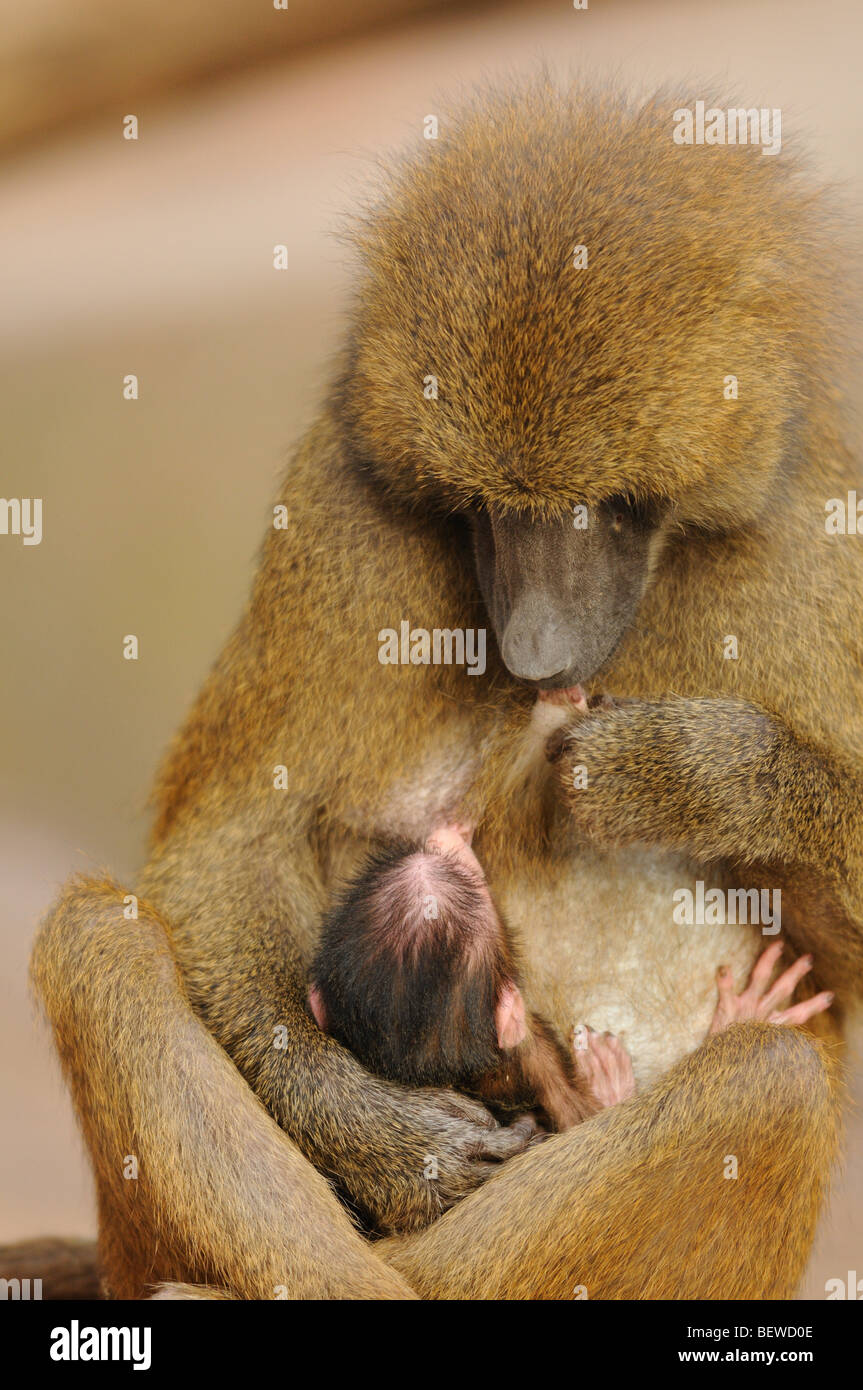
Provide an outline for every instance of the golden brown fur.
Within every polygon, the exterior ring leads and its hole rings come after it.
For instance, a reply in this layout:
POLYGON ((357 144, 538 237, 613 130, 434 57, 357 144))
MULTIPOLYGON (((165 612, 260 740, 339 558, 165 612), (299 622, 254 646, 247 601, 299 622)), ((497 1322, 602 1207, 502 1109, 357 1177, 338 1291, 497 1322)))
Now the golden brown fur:
POLYGON ((838 1107, 833 1066, 808 1032, 742 1025, 686 1054, 707 1026, 714 968, 724 959, 744 972, 761 946, 757 927, 671 928, 671 890, 696 880, 783 884, 786 932, 816 955, 817 980, 847 1000, 860 986, 863 903, 861 553, 857 539, 824 535, 824 502, 854 483, 831 392, 833 231, 820 203, 788 160, 750 148, 680 149, 671 142, 672 98, 630 107, 619 95, 560 94, 543 82, 480 100, 403 166, 359 235, 366 264, 333 396, 291 463, 279 494, 292 523, 267 537, 251 603, 164 763, 151 860, 140 880, 141 920, 124 922, 120 887, 91 880, 72 884, 42 930, 33 964, 97 1172, 102 1262, 111 1294, 137 1296, 159 1282, 220 1286, 240 1297, 308 1297, 569 1297, 579 1284, 593 1297, 789 1297, 800 1275, 837 1145, 838 1107), (562 1028, 582 1017, 602 1028, 630 1018, 628 1046, 643 1087, 639 1097, 491 1171, 487 1163, 515 1147, 464 1098, 396 1089, 369 1077, 308 1019, 302 975, 333 885, 380 835, 424 835, 434 822, 468 812, 481 821, 476 848, 525 947, 535 1006, 562 1028), (546 519, 623 491, 662 509, 650 582, 635 623, 592 684, 635 702, 579 721, 563 761, 589 765, 592 791, 565 811, 549 777, 511 774, 533 701, 491 650, 484 677, 453 667, 384 667, 376 659, 380 628, 485 626, 467 538, 453 512, 476 503, 546 519), (374 1247, 361 1238, 314 1163, 384 1230, 416 1230, 485 1178, 489 1180, 428 1229, 374 1247), (438 1186, 421 1177, 429 1150, 442 1159, 438 1186), (574 243, 589 245, 589 270, 569 268, 574 243), (722 400, 725 374, 739 377, 740 401, 722 400), (139 1155, 138 1183, 121 1177, 126 1153, 139 1155), (726 634, 739 637, 739 660, 721 659, 726 634), (739 1180, 722 1178, 727 1153, 739 1157, 739 1180), (289 767, 289 791, 273 788, 275 765, 289 767), (440 380, 438 401, 423 398, 426 373, 440 380))

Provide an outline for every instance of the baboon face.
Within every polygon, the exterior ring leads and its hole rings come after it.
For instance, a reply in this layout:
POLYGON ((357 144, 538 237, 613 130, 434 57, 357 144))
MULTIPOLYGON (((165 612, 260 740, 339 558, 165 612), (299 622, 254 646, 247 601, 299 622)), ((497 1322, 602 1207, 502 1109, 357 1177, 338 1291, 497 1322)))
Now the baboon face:
POLYGON ((389 196, 358 233, 365 267, 343 385, 344 416, 353 442, 386 496, 427 513, 467 515, 472 526, 478 579, 504 661, 512 674, 542 687, 588 680, 610 654, 631 621, 665 533, 673 526, 720 533, 759 521, 788 464, 802 401, 830 356, 819 304, 828 261, 815 204, 787 162, 765 157, 757 146, 681 150, 672 140, 672 112, 682 98, 628 107, 619 98, 560 92, 541 83, 489 100, 454 119, 441 118, 440 137, 395 171, 389 196), (578 505, 587 508, 587 528, 572 525, 578 505))
POLYGON ((477 577, 503 661, 512 675, 541 689, 571 686, 588 680, 612 653, 633 617, 647 579, 649 548, 654 526, 650 511, 621 496, 572 517, 545 519, 487 509, 471 514, 477 577))

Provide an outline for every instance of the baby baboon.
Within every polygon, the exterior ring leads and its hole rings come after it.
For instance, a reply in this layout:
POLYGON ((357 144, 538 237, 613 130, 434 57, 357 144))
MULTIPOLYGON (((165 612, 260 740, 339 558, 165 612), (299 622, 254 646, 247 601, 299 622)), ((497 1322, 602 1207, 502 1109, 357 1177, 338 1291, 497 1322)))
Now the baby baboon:
POLYGON ((374 1073, 413 1086, 450 1086, 470 1092, 498 1108, 514 1110, 539 1106, 551 1128, 560 1131, 635 1093, 630 1059, 616 1039, 581 1028, 576 1033, 581 1044, 569 1056, 548 1022, 525 1009, 511 937, 496 908, 470 842, 471 828, 452 824, 435 831, 425 844, 392 844, 373 856, 325 921, 311 977, 310 1006, 319 1025, 349 1049, 374 1073))
MULTIPOLYGON (((618 1039, 580 1024, 570 1032, 572 1047, 569 1054, 548 1022, 525 1008, 511 936, 495 905, 478 861, 470 846, 472 827, 454 824, 437 829, 424 844, 394 843, 373 854, 326 918, 311 975, 310 1006, 318 1025, 351 1050, 370 1071, 411 1086, 446 1085, 466 1090, 498 1109, 518 1110, 538 1106, 553 1130, 561 1131, 636 1094, 631 1060, 618 1039)), ((731 1024, 759 1017, 774 1023, 800 1025, 829 1008, 834 996, 827 991, 790 1006, 793 991, 812 968, 812 956, 802 957, 773 980, 782 949, 779 943, 769 946, 756 963, 746 989, 738 995, 731 970, 721 966, 717 975, 718 1001, 708 1034, 719 1033, 731 1024)))

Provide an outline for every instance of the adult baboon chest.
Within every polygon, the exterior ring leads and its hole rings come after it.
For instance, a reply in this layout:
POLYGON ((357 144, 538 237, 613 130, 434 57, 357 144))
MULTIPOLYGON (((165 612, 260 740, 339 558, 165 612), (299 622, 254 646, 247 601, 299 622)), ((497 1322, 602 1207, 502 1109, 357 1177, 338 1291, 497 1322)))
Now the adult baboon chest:
POLYGON ((681 856, 652 849, 601 852, 582 846, 572 846, 568 864, 551 885, 519 881, 499 893, 501 906, 523 942, 526 992, 533 1005, 564 1034, 579 1021, 619 1035, 630 1052, 638 1086, 650 1084, 704 1039, 716 1004, 716 971, 720 964, 730 965, 742 983, 765 943, 757 926, 722 924, 683 925, 674 921, 674 894, 682 888, 694 891, 697 880, 720 886, 722 879, 681 856))

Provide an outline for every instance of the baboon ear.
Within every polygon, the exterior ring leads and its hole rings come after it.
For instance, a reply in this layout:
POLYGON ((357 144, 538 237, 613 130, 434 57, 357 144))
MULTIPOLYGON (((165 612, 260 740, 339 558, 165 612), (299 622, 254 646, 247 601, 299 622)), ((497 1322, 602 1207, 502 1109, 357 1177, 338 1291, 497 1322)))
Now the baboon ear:
POLYGON ((499 1047, 504 1050, 512 1049, 524 1041, 527 1033, 524 1001, 519 989, 512 983, 508 983, 502 990, 495 1012, 495 1020, 499 1047))
POLYGON ((326 1033, 328 1030, 326 1012, 320 991, 316 985, 312 985, 309 990, 308 997, 308 1001, 310 1009, 320 1029, 326 1033))

